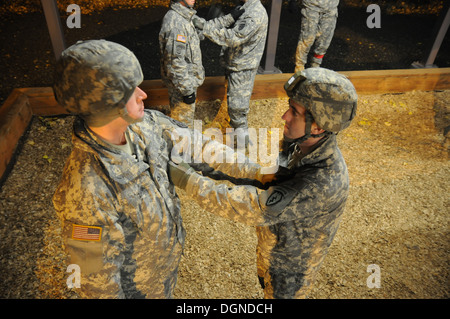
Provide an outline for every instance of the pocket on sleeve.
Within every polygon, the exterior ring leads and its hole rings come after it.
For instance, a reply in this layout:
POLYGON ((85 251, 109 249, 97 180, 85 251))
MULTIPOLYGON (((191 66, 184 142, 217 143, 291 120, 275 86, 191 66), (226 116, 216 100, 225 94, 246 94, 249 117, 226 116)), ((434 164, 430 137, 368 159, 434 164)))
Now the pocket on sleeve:
MULTIPOLYGON (((70 264, 77 264, 80 268, 82 274, 86 275, 100 271, 103 267, 103 243, 101 239, 101 231, 97 236, 91 237, 97 240, 81 240, 83 235, 78 235, 75 230, 79 227, 89 228, 91 226, 83 226, 72 224, 69 228, 65 235, 66 239, 66 251, 68 255, 70 264)), ((94 227, 97 229, 102 229, 99 227, 94 227)))

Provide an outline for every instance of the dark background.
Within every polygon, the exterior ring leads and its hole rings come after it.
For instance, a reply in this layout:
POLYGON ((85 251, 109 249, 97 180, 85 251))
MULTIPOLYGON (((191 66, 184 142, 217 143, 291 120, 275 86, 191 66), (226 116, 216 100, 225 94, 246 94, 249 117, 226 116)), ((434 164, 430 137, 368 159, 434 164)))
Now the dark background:
MULTIPOLYGON (((369 29, 366 24, 366 20, 371 13, 366 12, 368 3, 364 1, 349 1, 340 2, 337 25, 333 40, 321 66, 338 71, 397 69, 410 68, 413 62, 422 60, 426 53, 444 1, 372 1, 381 6, 381 29, 369 29), (433 3, 438 4, 424 9, 419 7, 425 3, 433 3)), ((25 5, 22 12, 18 13, 0 7, 0 72, 1 76, 0 91, 0 106, 4 102, 14 88, 51 86, 55 60, 44 15, 38 3, 30 10, 25 5)), ((162 18, 167 10, 164 5, 145 8, 123 8, 111 7, 88 13, 81 12, 81 29, 69 29, 66 25, 67 14, 64 9, 60 11, 67 47, 78 40, 95 39, 104 38, 124 45, 132 50, 140 60, 146 80, 160 78, 158 44, 158 36, 162 18)), ((300 28, 300 13, 290 13, 286 1, 282 8, 275 65, 282 73, 292 73, 294 69, 294 55, 300 28)), ((207 76, 224 75, 218 59, 220 48, 206 39, 202 44, 203 61, 207 76)), ((439 67, 450 67, 450 43, 448 33, 434 63, 439 67)), ((209 7, 196 8, 199 16, 206 17, 209 7)), ((265 5, 270 17, 270 1, 265 1, 265 5)), ((225 12, 231 8, 225 7, 225 12)))

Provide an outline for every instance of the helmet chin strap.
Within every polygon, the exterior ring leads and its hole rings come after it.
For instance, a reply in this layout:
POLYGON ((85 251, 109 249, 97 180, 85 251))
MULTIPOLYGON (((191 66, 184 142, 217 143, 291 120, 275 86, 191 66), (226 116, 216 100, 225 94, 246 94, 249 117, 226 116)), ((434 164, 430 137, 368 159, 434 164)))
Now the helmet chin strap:
POLYGON ((306 111, 305 116, 305 133, 306 134, 301 137, 293 139, 285 136, 283 136, 284 141, 288 143, 289 143, 288 150, 288 152, 292 152, 294 149, 296 144, 297 145, 299 146, 308 139, 312 137, 313 138, 317 138, 322 137, 329 134, 331 132, 326 132, 326 131, 319 134, 312 134, 311 131, 311 127, 314 120, 312 114, 308 111, 306 111))
POLYGON ((285 136, 284 137, 284 142, 285 140, 289 144, 288 148, 288 152, 292 152, 294 149, 295 145, 299 145, 299 146, 305 141, 311 137, 312 137, 311 132, 311 127, 313 119, 311 113, 308 111, 306 111, 305 116, 305 133, 306 134, 301 137, 297 138, 289 138, 285 136))

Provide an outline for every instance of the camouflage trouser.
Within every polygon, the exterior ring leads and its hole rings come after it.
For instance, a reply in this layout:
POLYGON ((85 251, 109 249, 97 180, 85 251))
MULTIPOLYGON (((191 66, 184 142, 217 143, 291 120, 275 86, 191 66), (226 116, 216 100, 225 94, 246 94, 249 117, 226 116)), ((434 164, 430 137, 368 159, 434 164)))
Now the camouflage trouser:
POLYGON ((169 116, 179 121, 188 124, 189 128, 193 128, 193 124, 195 111, 195 103, 191 104, 187 104, 183 102, 183 97, 179 91, 174 88, 169 86, 168 89, 169 98, 170 112, 169 116))
POLYGON ((228 112, 230 119, 230 125, 234 128, 248 128, 248 121, 247 117, 249 110, 249 105, 257 69, 253 70, 246 70, 234 72, 232 71, 227 71, 226 75, 227 81, 227 96, 228 112))
POLYGON ((296 51, 295 59, 296 71, 302 70, 307 62, 307 56, 314 42, 313 55, 311 62, 312 66, 320 66, 322 59, 326 52, 330 44, 333 37, 337 19, 337 9, 333 9, 329 11, 321 12, 306 7, 301 8, 301 30, 296 51))
POLYGON ((269 227, 256 227, 258 240, 257 253, 257 272, 260 284, 264 290, 264 299, 303 299, 307 298, 314 284, 315 278, 326 255, 330 244, 330 240, 326 235, 322 234, 317 237, 306 240, 305 247, 298 247, 299 252, 286 252, 280 257, 275 257, 274 250, 277 243, 277 236, 271 232, 269 227))

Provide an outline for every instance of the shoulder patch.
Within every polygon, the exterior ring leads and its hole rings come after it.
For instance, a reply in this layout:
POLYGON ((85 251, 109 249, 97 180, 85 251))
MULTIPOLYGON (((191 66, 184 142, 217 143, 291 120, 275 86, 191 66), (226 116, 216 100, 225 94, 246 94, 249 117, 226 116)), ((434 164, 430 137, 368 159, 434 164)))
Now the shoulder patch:
POLYGON ((275 217, 281 214, 285 207, 289 205, 294 197, 296 196, 297 192, 295 189, 285 185, 281 186, 273 186, 271 187, 260 195, 260 203, 265 206, 264 210, 266 214, 275 217))
POLYGON ((272 206, 282 201, 284 195, 280 192, 281 191, 276 190, 269 196, 266 202, 266 206, 272 206))
POLYGON ((101 239, 102 229, 101 227, 93 226, 86 226, 74 224, 72 226, 72 234, 71 238, 75 240, 96 241, 100 241, 101 239))
POLYGON ((176 40, 176 41, 184 43, 186 43, 186 36, 178 34, 176 40))

